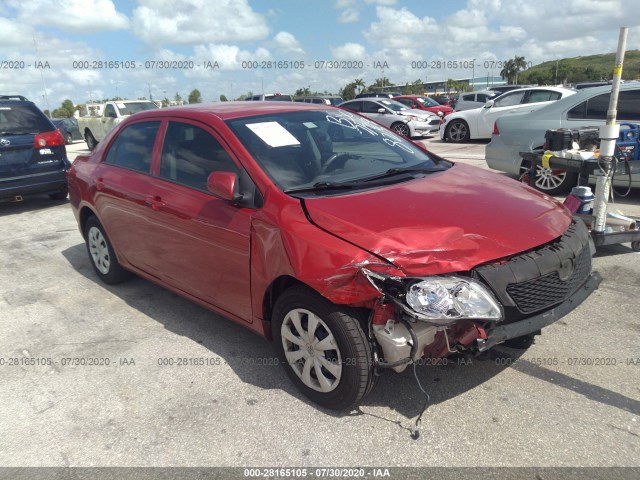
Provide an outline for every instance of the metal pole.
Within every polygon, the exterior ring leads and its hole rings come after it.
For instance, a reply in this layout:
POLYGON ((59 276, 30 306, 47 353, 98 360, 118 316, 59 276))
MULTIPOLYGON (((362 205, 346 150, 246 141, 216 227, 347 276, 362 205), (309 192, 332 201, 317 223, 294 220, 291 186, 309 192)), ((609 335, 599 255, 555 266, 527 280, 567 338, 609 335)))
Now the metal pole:
POLYGON ((628 31, 628 27, 621 27, 620 32, 612 85, 609 107, 607 113, 606 124, 600 128, 600 172, 596 172, 597 178, 594 205, 594 220, 592 232, 601 233, 605 232, 607 212, 607 201, 610 193, 613 170, 613 158, 616 140, 619 135, 619 126, 616 122, 618 98, 628 31))

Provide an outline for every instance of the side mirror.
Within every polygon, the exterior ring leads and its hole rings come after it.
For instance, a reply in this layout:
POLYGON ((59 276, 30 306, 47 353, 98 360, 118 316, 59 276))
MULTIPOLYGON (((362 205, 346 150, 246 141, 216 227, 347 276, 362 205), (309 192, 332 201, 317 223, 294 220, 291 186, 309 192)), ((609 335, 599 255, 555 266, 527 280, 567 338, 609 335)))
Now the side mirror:
POLYGON ((214 171, 208 176, 207 183, 207 190, 211 193, 223 199, 234 203, 239 201, 243 198, 238 192, 238 183, 236 174, 232 172, 222 171, 214 171))
POLYGON ((489 100, 485 103, 484 108, 491 108, 494 104, 494 100, 489 100))
POLYGON ((382 108, 380 108, 376 111, 380 114, 384 114, 387 113, 386 109, 382 108))

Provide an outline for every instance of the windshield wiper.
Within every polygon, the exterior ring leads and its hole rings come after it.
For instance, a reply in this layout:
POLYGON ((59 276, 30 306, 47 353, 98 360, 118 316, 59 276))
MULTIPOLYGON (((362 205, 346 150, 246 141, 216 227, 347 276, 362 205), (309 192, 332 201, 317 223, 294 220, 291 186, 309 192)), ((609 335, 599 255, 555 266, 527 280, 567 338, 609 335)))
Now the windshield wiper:
POLYGON ((391 177, 397 175, 404 174, 423 173, 427 174, 439 172, 447 170, 446 168, 438 167, 406 167, 402 168, 396 167, 397 168, 392 168, 381 174, 369 177, 364 178, 359 181, 363 182, 367 182, 381 179, 391 177))
POLYGON ((345 183, 323 182, 318 182, 310 186, 293 187, 284 190, 284 193, 291 193, 319 191, 339 189, 350 189, 354 187, 354 183, 345 183))

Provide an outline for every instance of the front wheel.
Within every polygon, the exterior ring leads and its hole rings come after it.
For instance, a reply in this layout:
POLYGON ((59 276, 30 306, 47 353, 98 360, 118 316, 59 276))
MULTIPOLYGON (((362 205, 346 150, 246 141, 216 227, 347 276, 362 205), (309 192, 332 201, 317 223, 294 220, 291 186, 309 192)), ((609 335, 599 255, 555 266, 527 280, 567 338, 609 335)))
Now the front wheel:
POLYGON ((447 127, 445 131, 445 138, 449 141, 456 143, 460 143, 469 141, 470 137, 469 127, 466 122, 459 120, 453 120, 447 127))
POLYGON ((536 175, 535 188, 550 195, 562 194, 569 191, 573 187, 577 185, 578 175, 577 173, 563 171, 549 168, 545 168, 540 165, 537 165, 536 170, 536 175))
POLYGON ((293 286, 277 300, 273 313, 272 331, 277 353, 288 375, 300 390, 310 399, 321 406, 332 409, 345 409, 359 402, 370 390, 375 379, 373 369, 372 351, 371 346, 360 324, 357 312, 350 308, 333 304, 305 286, 293 286))
POLYGON ((391 126, 391 129, 400 135, 404 137, 410 137, 410 130, 409 126, 404 123, 400 122, 397 122, 391 126))
POLYGON ((103 227, 95 216, 91 216, 86 222, 85 227, 85 236, 88 253, 94 270, 100 279, 108 284, 116 284, 122 282, 130 277, 130 273, 119 264, 109 239, 106 234, 103 227))

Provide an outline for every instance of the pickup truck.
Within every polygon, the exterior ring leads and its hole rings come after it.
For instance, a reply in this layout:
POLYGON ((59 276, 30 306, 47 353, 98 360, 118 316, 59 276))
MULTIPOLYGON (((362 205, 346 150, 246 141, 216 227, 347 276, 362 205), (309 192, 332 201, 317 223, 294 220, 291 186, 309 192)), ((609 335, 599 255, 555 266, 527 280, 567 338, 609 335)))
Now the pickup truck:
POLYGON ((127 117, 137 112, 159 108, 154 102, 145 100, 123 100, 119 101, 108 102, 103 105, 92 105, 99 108, 88 109, 89 115, 78 118, 78 127, 87 144, 89 150, 93 150, 99 141, 103 139, 108 132, 127 117))

